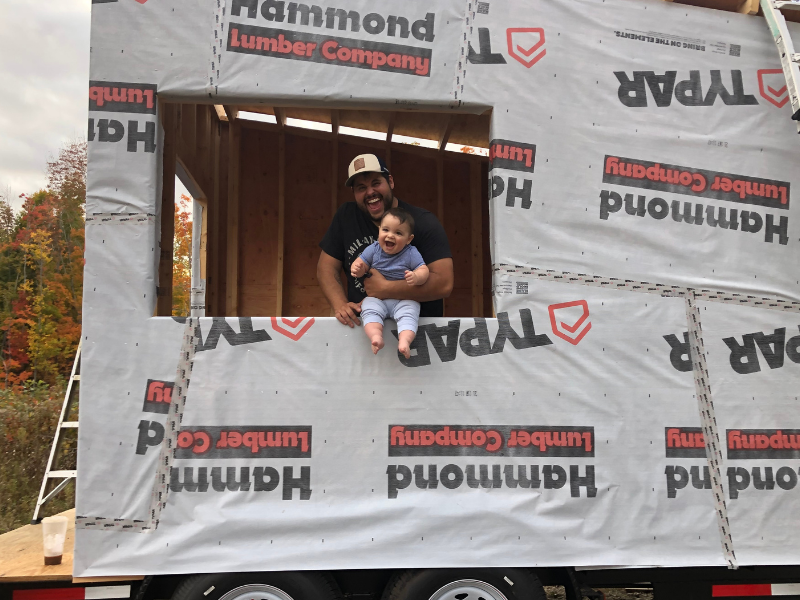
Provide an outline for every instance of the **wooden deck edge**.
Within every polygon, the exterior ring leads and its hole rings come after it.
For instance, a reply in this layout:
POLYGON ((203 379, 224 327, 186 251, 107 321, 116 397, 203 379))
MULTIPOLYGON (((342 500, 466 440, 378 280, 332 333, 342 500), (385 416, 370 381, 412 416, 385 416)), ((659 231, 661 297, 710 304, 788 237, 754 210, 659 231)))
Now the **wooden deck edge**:
POLYGON ((116 582, 135 581, 139 581, 143 580, 145 576, 141 575, 136 576, 130 575, 132 576, 118 576, 96 577, 71 577, 72 584, 93 583, 116 582))

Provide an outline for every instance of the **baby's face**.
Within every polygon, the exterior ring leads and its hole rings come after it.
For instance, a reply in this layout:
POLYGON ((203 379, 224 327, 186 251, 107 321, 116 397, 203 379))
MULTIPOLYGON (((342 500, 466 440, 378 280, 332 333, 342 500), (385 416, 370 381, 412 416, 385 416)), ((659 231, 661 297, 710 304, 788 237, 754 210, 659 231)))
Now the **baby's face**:
POLYGON ((409 244, 414 236, 410 233, 410 229, 407 223, 401 223, 397 217, 387 214, 380 223, 378 242, 383 251, 389 254, 395 254, 399 252, 409 244))

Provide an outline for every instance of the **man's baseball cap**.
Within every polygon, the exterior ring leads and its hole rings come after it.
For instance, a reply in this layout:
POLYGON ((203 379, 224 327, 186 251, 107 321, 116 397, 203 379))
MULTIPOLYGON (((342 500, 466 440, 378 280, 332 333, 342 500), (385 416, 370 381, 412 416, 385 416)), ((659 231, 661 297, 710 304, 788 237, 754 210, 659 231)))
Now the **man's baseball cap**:
POLYGON ((354 178, 361 173, 372 172, 377 172, 389 177, 390 173, 384 162, 374 154, 363 154, 355 157, 351 162, 348 168, 348 178, 345 186, 352 187, 354 178))

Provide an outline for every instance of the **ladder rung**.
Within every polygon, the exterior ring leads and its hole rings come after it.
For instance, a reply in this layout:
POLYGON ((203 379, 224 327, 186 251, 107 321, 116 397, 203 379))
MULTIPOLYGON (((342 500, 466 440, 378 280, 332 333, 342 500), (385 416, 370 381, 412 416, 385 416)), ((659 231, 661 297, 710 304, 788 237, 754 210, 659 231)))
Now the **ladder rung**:
POLYGON ((50 471, 45 475, 49 478, 76 478, 76 470, 58 470, 56 471, 50 471))
POLYGON ((77 470, 51 470, 58 460, 57 451, 60 447, 61 433, 66 428, 78 428, 78 423, 73 421, 65 421, 69 414, 73 397, 73 388, 79 388, 80 384, 80 366, 81 344, 79 341, 72 368, 69 383, 66 391, 59 418, 58 426, 56 430, 42 483, 31 523, 36 524, 40 522, 39 513, 41 508, 72 481, 76 480, 77 470), (45 496, 45 492, 48 486, 48 480, 62 479, 54 487, 52 491, 45 496))

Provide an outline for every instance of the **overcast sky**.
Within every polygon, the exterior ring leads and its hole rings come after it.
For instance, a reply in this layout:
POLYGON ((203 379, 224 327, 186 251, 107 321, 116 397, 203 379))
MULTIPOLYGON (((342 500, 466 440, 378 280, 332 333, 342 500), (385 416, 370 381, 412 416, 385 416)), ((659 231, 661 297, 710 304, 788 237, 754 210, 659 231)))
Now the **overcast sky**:
MULTIPOLYGON (((3 82, 0 109, 0 196, 9 195, 15 210, 21 206, 20 193, 33 193, 46 186, 46 161, 58 154, 59 148, 66 142, 86 138, 87 126, 91 0, 0 0, 0 21, 3 25, 3 32, 0 36, 0 76, 3 82)), ((189 193, 179 183, 177 193, 189 193)))
POLYGON ((16 197, 21 193, 33 193, 46 184, 46 162, 65 142, 86 137, 89 62, 90 0, 0 0, 0 20, 3 24, 3 33, 0 37, 0 74, 3 80, 0 116, 0 194, 10 190, 16 208, 21 204, 16 197))

